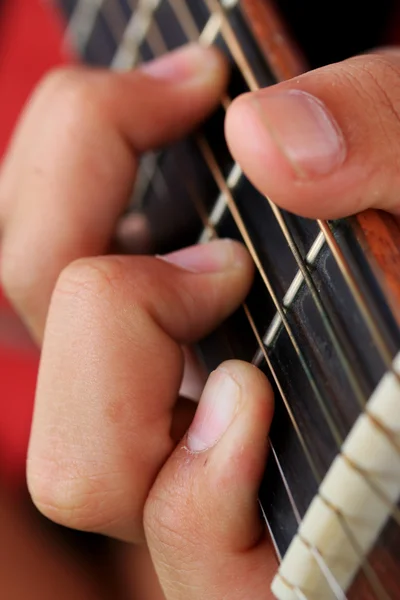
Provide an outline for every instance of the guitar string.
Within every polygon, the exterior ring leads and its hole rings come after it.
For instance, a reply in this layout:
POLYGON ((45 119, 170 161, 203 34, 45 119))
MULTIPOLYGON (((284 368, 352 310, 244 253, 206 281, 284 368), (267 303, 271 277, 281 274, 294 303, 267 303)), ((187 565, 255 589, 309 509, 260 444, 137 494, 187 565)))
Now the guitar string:
MULTIPOLYGON (((353 549, 360 559, 361 568, 365 573, 367 580, 379 599, 384 600, 390 600, 390 599, 376 574, 369 563, 363 556, 359 547, 347 523, 347 519, 338 508, 330 505, 331 510, 333 510, 341 526, 343 527, 353 549)), ((303 539, 303 543, 306 543, 314 557, 329 585, 331 589, 339 599, 345 598, 342 589, 339 595, 336 592, 340 587, 325 562, 319 550, 307 541, 303 539)), ((168 49, 165 44, 160 30, 154 21, 151 30, 149 30, 146 40, 152 48, 151 33, 155 31, 155 42, 162 45, 158 48, 153 48, 154 55, 165 53, 168 49)), ((228 193, 222 186, 226 186, 223 176, 216 165, 210 165, 210 169, 213 173, 222 192, 228 193)), ((246 304, 244 304, 244 310, 248 317, 254 333, 258 342, 261 341, 260 336, 246 304)), ((392 504, 379 489, 381 499, 386 502, 390 511, 392 507, 392 504)), ((365 472, 359 470, 356 465, 351 465, 362 475, 365 479, 365 472)), ((267 360, 267 364, 271 364, 262 344, 267 360)), ((205 141, 200 139, 200 145, 205 141)), ((212 161, 216 159, 211 155, 212 161)), ((211 153, 211 148, 207 148, 211 153)), ((253 260, 258 260, 254 256, 253 260)), ((209 222, 206 226, 209 227, 209 222)))
MULTIPOLYGON (((340 342, 335 332, 328 314, 319 295, 315 284, 310 274, 306 264, 290 231, 285 222, 281 212, 272 202, 270 202, 271 208, 290 249, 295 259, 300 272, 310 292, 320 314, 327 332, 338 355, 342 368, 344 369, 361 408, 365 409, 368 397, 362 390, 355 371, 352 367, 350 357, 346 357, 343 348, 344 343, 340 342)), ((196 37, 200 40, 201 34, 191 16, 185 0, 165 0, 172 8, 180 25, 189 41, 194 41, 193 35, 193 31, 197 28, 196 37)), ((223 106, 226 110, 229 106, 232 100, 225 95, 223 106)), ((400 452, 400 447, 395 443, 397 451, 400 452)), ((392 439, 391 431, 386 433, 392 439)), ((213 40, 207 40, 207 44, 211 44, 213 40)))

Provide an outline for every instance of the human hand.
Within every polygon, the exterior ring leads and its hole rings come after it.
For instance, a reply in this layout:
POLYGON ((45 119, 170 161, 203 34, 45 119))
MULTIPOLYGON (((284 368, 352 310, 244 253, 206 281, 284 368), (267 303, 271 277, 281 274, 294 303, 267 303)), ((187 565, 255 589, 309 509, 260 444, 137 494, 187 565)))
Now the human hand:
MULTIPOLYGON (((271 391, 264 377, 254 367, 235 362, 224 364, 210 379, 191 430, 175 448, 169 432, 183 369, 180 345, 201 337, 237 306, 249 287, 252 270, 247 256, 238 246, 220 242, 170 257, 178 266, 157 259, 136 257, 76 259, 103 253, 134 177, 132 157, 123 140, 127 140, 139 151, 181 133, 215 103, 223 88, 224 76, 174 94, 172 103, 182 101, 188 112, 186 121, 179 113, 179 128, 172 112, 170 127, 164 136, 156 132, 144 141, 137 132, 127 82, 141 76, 131 74, 92 90, 83 82, 83 95, 74 87, 75 108, 64 102, 65 88, 61 90, 62 111, 46 117, 50 124, 41 127, 47 91, 37 97, 35 117, 27 116, 4 169, 2 184, 2 221, 5 232, 3 277, 10 296, 39 341, 46 324, 28 466, 29 485, 35 502, 48 517, 72 527, 101 532, 130 541, 140 541, 144 532, 167 600, 267 598, 275 564, 272 549, 258 519, 257 493, 267 450, 266 439, 272 411, 271 391), (53 143, 54 130, 64 112, 81 115, 69 134, 53 143), (25 153, 37 147, 38 131, 44 132, 35 168, 22 178, 21 165, 32 163, 25 153), (43 246, 45 217, 62 225, 47 238, 45 248, 52 248, 51 269, 43 246), (222 414, 209 408, 216 399, 227 409, 222 414), (223 255, 229 259, 223 269, 216 265, 223 255), (226 379, 231 387, 227 395, 220 386, 226 379), (198 273, 179 269, 184 262, 198 273), (236 410, 229 414, 237 390, 236 410), (94 137, 105 141, 93 147, 94 137), (224 293, 230 287, 229 304, 224 293), (93 213, 100 220, 93 226, 93 213), (57 190, 59 205, 53 200, 57 190)), ((233 102, 225 130, 233 153, 258 188, 281 205, 305 216, 333 217, 348 214, 369 206, 396 211, 398 175, 393 157, 398 143, 397 97, 398 53, 359 57, 233 102), (306 91, 325 103, 331 116, 325 117, 320 104, 301 93, 281 95, 287 89, 306 91), (311 108, 317 104, 317 122, 322 128, 314 129, 311 108), (288 113, 292 115, 290 130, 286 126, 288 113)))

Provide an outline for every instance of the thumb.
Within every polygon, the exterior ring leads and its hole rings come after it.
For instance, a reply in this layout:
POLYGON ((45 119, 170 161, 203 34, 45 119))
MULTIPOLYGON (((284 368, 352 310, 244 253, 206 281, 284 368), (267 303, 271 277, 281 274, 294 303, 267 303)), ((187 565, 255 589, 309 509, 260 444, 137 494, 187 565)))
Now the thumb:
POLYGON ((310 72, 300 77, 260 91, 242 96, 233 103, 227 115, 226 132, 229 145, 233 154, 255 186, 275 203, 288 210, 306 217, 332 219, 347 216, 369 208, 375 208, 400 213, 400 172, 398 165, 400 146, 400 51, 392 49, 354 58, 310 72))
POLYGON ((250 598, 257 600, 270 598, 269 582, 276 568, 275 556, 259 516, 257 499, 258 491, 264 469, 268 443, 267 438, 273 410, 272 392, 264 375, 252 365, 238 361, 229 361, 224 363, 211 375, 205 388, 194 420, 186 437, 163 468, 150 493, 145 510, 145 530, 153 561, 167 600, 220 600, 224 598, 239 600, 250 598))

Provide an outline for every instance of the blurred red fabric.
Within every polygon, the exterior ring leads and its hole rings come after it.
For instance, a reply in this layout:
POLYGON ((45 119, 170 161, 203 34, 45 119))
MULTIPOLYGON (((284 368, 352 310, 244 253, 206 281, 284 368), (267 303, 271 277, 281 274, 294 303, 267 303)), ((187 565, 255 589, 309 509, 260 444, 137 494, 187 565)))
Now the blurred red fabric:
MULTIPOLYGON (((42 0, 7 0, 1 3, 0 18, 0 87, 1 91, 0 138, 0 157, 3 155, 22 107, 36 84, 47 70, 68 60, 61 52, 62 21, 52 8, 50 3, 42 0)), ((38 355, 18 320, 12 312, 0 290, 0 478, 2 482, 18 487, 25 485, 25 459, 30 426, 38 362, 38 355)))

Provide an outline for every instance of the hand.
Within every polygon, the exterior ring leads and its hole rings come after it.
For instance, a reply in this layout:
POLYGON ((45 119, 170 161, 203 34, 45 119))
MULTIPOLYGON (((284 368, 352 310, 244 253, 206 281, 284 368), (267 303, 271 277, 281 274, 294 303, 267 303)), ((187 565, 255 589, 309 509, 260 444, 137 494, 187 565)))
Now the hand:
MULTIPOLYGON (((165 258, 97 257, 104 252, 133 182, 136 153, 181 135, 215 105, 225 85, 225 69, 216 54, 208 54, 196 63, 196 77, 190 77, 186 67, 158 67, 149 72, 120 75, 72 71, 51 77, 37 94, 20 126, 2 173, 0 211, 4 234, 2 274, 6 290, 38 341, 44 337, 28 464, 28 481, 34 501, 47 516, 68 526, 101 532, 129 541, 141 541, 144 531, 166 600, 270 598, 269 581, 276 567, 271 546, 258 519, 256 498, 267 449, 266 439, 272 412, 272 394, 264 377, 254 367, 234 361, 222 365, 210 379, 190 430, 176 448, 169 434, 183 371, 182 345, 203 336, 240 303, 249 288, 253 271, 247 255, 236 243, 216 242, 207 247, 186 250, 165 258), (143 96, 152 100, 143 105, 143 96)), ((370 206, 396 211, 398 176, 394 158, 399 143, 398 52, 356 58, 233 102, 226 121, 227 136, 232 152, 260 190, 282 206, 308 216, 340 216, 370 206), (302 93, 283 93, 294 88, 302 93)))

